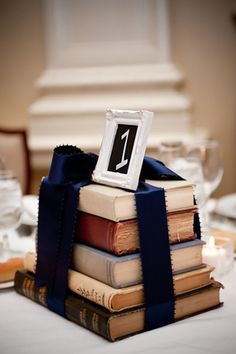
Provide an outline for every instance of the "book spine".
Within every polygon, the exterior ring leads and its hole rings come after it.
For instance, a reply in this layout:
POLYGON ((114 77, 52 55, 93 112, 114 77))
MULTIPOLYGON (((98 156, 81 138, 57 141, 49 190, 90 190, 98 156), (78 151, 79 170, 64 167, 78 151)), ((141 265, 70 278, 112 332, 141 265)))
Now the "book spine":
POLYGON ((16 271, 15 275, 14 284, 15 291, 22 295, 34 301, 35 302, 47 307, 46 298, 46 289, 45 287, 41 287, 37 288, 35 282, 32 277, 26 276, 26 274, 20 271, 16 271))
MULTIPOLYGON (((78 210, 105 218, 111 220, 116 221, 120 221, 120 216, 117 210, 116 206, 117 198, 113 196, 109 196, 95 190, 83 187, 80 192, 80 197, 79 201, 78 210)), ((132 195, 127 202, 132 205, 132 195)), ((129 218, 135 217, 135 214, 130 216, 128 213, 127 216, 129 218)))
POLYGON ((81 296, 93 302, 106 308, 111 312, 119 312, 125 309, 135 307, 143 304, 143 288, 141 284, 135 285, 128 287, 120 289, 115 289, 110 286, 90 277, 78 272, 69 269, 68 276, 68 285, 69 289, 81 296), (133 295, 133 296, 129 296, 129 300, 125 303, 119 304, 117 298, 121 298, 126 296, 128 294, 133 295))
POLYGON ((107 219, 99 217, 93 215, 80 212, 78 221, 77 226, 75 232, 75 239, 79 242, 87 244, 104 250, 111 253, 117 254, 118 250, 116 244, 117 244, 116 239, 117 235, 116 230, 116 223, 107 219))
MULTIPOLYGON (((111 280, 111 262, 107 258, 103 256, 98 252, 93 252, 91 257, 91 251, 87 247, 83 247, 83 245, 75 244, 73 248, 72 257, 73 270, 74 269, 77 271, 100 281, 108 285, 112 285, 111 280)), ((96 250, 96 248, 93 249, 96 250)))
POLYGON ((73 298, 69 297, 66 301, 65 306, 66 304, 66 317, 71 321, 98 334, 111 341, 109 326, 109 321, 108 317, 104 316, 98 311, 91 309, 86 303, 82 301, 75 303, 73 298))
MULTIPOLYGON (((109 330, 109 316, 103 316, 100 310, 97 311, 89 307, 83 299, 75 298, 69 295, 65 302, 65 306, 66 318, 73 322, 98 334, 102 336, 111 341, 112 341, 109 330)), ((30 274, 20 271, 16 271, 14 285, 16 292, 32 300, 37 303, 47 307, 46 298, 46 287, 36 287, 34 277, 30 274)))

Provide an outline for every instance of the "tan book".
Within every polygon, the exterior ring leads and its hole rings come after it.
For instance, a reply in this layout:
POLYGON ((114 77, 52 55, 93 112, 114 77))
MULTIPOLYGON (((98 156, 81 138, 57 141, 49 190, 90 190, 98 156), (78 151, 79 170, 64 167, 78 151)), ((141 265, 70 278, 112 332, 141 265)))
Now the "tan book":
MULTIPOLYGON (((115 288, 127 287, 142 282, 142 272, 140 254, 137 253, 125 255, 120 257, 82 244, 74 244, 72 262, 73 260, 73 269, 98 280, 115 288)), ((198 239, 173 245, 170 246, 172 262, 172 269, 174 273, 186 271, 187 269, 202 266, 202 249, 204 242, 198 239)))
MULTIPOLYGON (((135 194, 121 189, 97 184, 91 184, 80 189, 80 198, 78 207, 81 211, 102 217, 110 220, 117 221, 137 218, 136 210, 135 199, 135 194)), ((178 181, 155 181, 147 180, 146 182, 155 186, 164 188, 166 193, 166 203, 168 212, 180 210, 190 209, 194 207, 193 194, 193 186, 189 182, 180 180, 178 181)))
MULTIPOLYGON (((66 318, 102 336, 111 341, 114 341, 135 333, 144 331, 144 320, 145 308, 141 307, 123 311, 119 313, 112 313, 105 309, 69 291, 69 293, 65 301, 65 308, 66 318)), ((175 319, 176 321, 217 307, 221 305, 220 301, 219 292, 221 285, 213 280, 210 285, 200 289, 189 292, 183 295, 179 295, 176 299, 175 305, 175 319)), ((17 271, 15 278, 15 282, 14 286, 16 291, 20 294, 42 305, 47 307, 46 296, 46 287, 36 288, 34 276, 30 273, 25 271, 17 271)))
POLYGON ((212 236, 227 238, 228 238, 232 239, 234 246, 234 252, 236 252, 236 232, 229 231, 227 230, 220 229, 218 230, 212 230, 211 233, 212 236))
POLYGON ((20 269, 23 269, 23 257, 15 257, 9 259, 5 262, 0 262, 0 283, 8 282, 13 280, 15 275, 15 272, 20 269))
MULTIPOLYGON (((120 289, 116 289, 90 277, 73 270, 69 270, 68 277, 68 287, 70 290, 87 299, 106 308, 112 312, 117 312, 134 307, 136 307, 144 304, 144 293, 143 284, 135 285, 120 289)), ((201 269, 173 276, 175 296, 189 291, 198 288, 211 284, 210 272, 214 269, 209 266, 201 269)), ((29 271, 34 272, 35 264, 35 253, 27 253, 25 260, 25 268, 29 271)))

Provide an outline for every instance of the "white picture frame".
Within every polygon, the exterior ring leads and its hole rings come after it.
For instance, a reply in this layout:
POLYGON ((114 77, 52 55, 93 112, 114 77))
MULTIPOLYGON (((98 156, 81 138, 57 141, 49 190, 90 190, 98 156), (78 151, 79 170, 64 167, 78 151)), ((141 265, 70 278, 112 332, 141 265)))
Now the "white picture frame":
POLYGON ((106 111, 106 125, 105 132, 102 143, 99 156, 92 178, 94 182, 135 191, 138 185, 141 169, 146 148, 147 141, 153 117, 153 112, 146 111, 142 110, 138 111, 120 110, 113 110, 111 109, 106 111))

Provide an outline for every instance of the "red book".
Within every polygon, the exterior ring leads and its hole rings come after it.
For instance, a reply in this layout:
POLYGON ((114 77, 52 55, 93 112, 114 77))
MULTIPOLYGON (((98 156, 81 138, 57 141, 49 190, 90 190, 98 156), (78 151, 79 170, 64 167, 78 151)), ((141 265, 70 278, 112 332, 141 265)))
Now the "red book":
MULTIPOLYGON (((98 248, 114 254, 118 255, 136 252, 139 248, 139 241, 137 219, 134 219, 116 222, 94 215, 82 212, 80 212, 79 215, 75 233, 75 239, 79 242, 98 248)), ((194 231, 194 215, 196 208, 187 210, 168 213, 168 220, 169 238, 171 244, 191 240, 196 238, 194 231)))

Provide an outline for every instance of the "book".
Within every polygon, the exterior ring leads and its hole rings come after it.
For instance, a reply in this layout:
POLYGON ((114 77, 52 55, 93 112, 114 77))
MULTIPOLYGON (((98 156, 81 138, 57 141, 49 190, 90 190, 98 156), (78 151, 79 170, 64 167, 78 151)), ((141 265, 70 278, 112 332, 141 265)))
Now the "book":
MULTIPOLYGON (((145 308, 141 307, 130 310, 126 310, 117 314, 111 313, 107 310, 71 292, 70 291, 65 301, 65 312, 68 319, 98 334, 111 341, 117 340, 127 336, 144 331, 144 315, 145 308)), ((183 295, 179 295, 176 299, 175 312, 175 319, 176 321, 199 313, 208 310, 215 308, 221 305, 219 294, 221 284, 212 280, 211 284, 201 289, 193 291, 183 295)), ((16 272, 14 285, 16 292, 46 307, 47 307, 46 298, 46 287, 37 288, 35 282, 33 274, 23 270, 16 272)))
MULTIPOLYGON (((118 312, 130 308, 139 306, 144 304, 144 291, 143 284, 134 285, 125 288, 117 289, 110 286, 93 278, 76 271, 69 269, 68 274, 68 288, 79 295, 106 308, 112 312, 118 312)), ((173 275, 174 288, 175 296, 189 291, 195 288, 203 287, 211 282, 210 273, 213 268, 208 266, 201 269, 195 270, 180 274, 173 275)), ((34 273, 35 263, 35 253, 27 253, 25 260, 25 269, 34 273)))
MULTIPOLYGON (((139 248, 139 240, 137 219, 133 219, 117 222, 94 215, 82 212, 78 213, 78 220, 75 232, 75 238, 78 242, 86 244, 106 251, 118 255, 136 252, 139 248)), ((187 210, 168 213, 167 219, 170 243, 177 243, 182 242, 196 238, 196 234, 194 232, 194 216, 196 208, 187 210)))
MULTIPOLYGON (((135 199, 134 193, 112 187, 96 184, 91 184, 81 188, 80 193, 80 197, 78 207, 79 210, 85 212, 105 218, 110 220, 117 221, 132 219, 137 218, 135 199)), ((147 180, 146 182, 157 187, 161 187, 165 189, 166 201, 168 212, 179 210, 190 209, 194 207, 193 191, 193 187, 191 183, 182 180, 172 181, 165 181, 157 180, 159 181, 147 180)))
MULTIPOLYGON (((142 282, 142 267, 139 253, 130 254, 122 256, 117 256, 83 244, 78 244, 74 243, 72 255, 72 268, 82 273, 98 280, 115 288, 127 287, 142 282)), ((180 272, 196 267, 201 266, 203 262, 202 257, 202 249, 204 242, 198 239, 195 240, 173 245, 170 246, 172 262, 172 269, 173 273, 180 272)))
MULTIPOLYGON (((234 252, 236 252, 236 232, 234 231, 230 231, 223 229, 214 229, 216 230, 211 230, 211 235, 214 236, 219 237, 228 238, 232 240, 234 245, 234 252)), ((222 224, 222 227, 224 227, 224 224, 222 224)))
POLYGON ((0 283, 8 282, 13 280, 14 278, 15 272, 20 269, 23 269, 23 263, 24 265, 23 258, 24 257, 12 257, 14 258, 10 258, 5 262, 0 262, 0 283))

